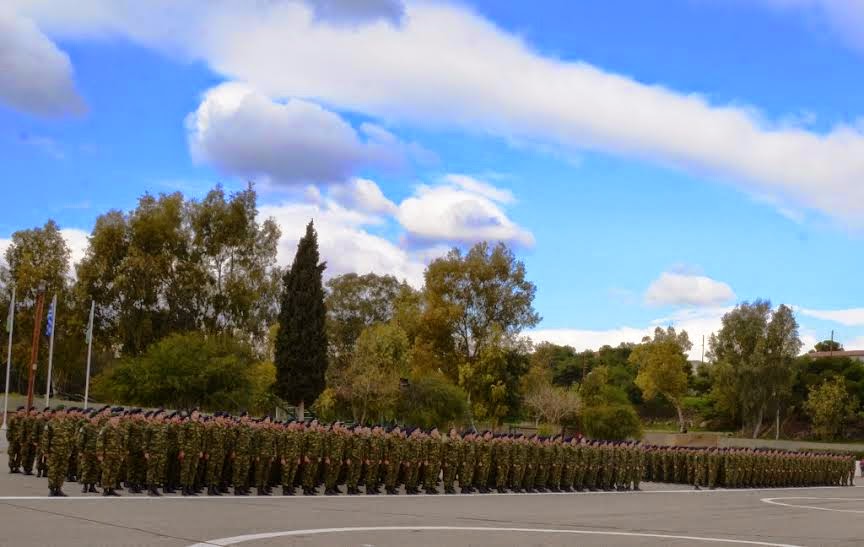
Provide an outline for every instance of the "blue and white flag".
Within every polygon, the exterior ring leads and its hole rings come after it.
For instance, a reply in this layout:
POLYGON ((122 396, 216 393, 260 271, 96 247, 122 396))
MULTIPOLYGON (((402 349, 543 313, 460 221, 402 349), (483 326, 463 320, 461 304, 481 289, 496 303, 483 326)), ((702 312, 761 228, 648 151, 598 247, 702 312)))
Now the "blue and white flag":
POLYGON ((47 317, 47 321, 45 335, 48 337, 52 336, 54 331, 54 325, 56 309, 56 294, 52 300, 48 313, 47 317))

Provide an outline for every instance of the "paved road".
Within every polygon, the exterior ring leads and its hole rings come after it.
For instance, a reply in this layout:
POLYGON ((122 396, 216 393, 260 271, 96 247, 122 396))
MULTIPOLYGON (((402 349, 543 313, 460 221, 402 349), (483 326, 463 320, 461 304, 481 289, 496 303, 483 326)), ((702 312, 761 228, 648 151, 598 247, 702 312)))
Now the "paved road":
MULTIPOLYGON (((864 490, 857 488, 794 489, 696 492, 653 484, 643 493, 544 494, 540 495, 327 497, 243 497, 149 498, 140 496, 45 499, 45 480, 3 473, 0 477, 0 545, 21 546, 161 545, 183 547, 194 545, 242 545, 251 547, 300 546, 402 546, 481 545, 506 546, 543 545, 627 546, 742 545, 857 546, 864 544, 864 490)), ((5 458, 0 456, 0 469, 5 469, 5 458)), ((71 484, 67 493, 78 495, 71 484)))

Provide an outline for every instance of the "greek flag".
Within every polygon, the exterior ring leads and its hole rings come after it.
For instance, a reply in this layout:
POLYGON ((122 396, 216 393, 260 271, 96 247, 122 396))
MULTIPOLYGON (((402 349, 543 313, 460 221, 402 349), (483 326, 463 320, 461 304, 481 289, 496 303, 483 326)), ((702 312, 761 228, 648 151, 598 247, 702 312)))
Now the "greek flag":
POLYGON ((56 295, 52 300, 48 313, 47 318, 46 330, 45 333, 46 337, 52 336, 54 329, 54 325, 56 306, 56 295))
POLYGON ((91 343, 93 335, 93 327, 94 315, 95 301, 91 302, 91 307, 88 324, 85 336, 85 339, 88 344, 91 343))

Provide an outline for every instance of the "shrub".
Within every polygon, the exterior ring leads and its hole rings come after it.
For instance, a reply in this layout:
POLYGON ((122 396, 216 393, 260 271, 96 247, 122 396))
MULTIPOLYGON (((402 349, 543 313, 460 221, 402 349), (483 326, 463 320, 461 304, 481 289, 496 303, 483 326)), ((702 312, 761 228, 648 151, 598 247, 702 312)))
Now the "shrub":
POLYGON ((446 426, 464 423, 468 408, 466 393, 442 376, 432 375, 411 378, 407 387, 402 389, 397 406, 397 415, 401 417, 406 424, 427 428, 435 427, 442 428, 446 426))
POLYGON ((624 440, 630 438, 639 439, 642 435, 642 424, 634 408, 629 404, 602 404, 585 408, 582 413, 582 425, 583 433, 590 438, 614 440, 624 440))

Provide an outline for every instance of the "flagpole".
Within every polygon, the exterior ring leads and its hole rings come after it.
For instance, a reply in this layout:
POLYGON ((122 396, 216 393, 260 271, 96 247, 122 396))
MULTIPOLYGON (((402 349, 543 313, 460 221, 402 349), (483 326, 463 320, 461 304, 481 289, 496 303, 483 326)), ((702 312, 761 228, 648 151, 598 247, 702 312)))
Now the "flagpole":
POLYGON ((91 308, 89 318, 87 336, 88 347, 87 356, 85 389, 84 400, 84 410, 88 409, 89 390, 92 346, 93 332, 93 324, 95 305, 95 300, 91 302, 91 308))
POLYGON ((7 361, 6 376, 2 426, 0 426, 0 430, 5 431, 7 427, 8 401, 9 397, 12 346, 14 322, 14 312, 16 300, 16 289, 13 284, 11 302, 9 312, 8 325, 9 331, 7 357, 7 361))
POLYGON ((49 347, 48 369, 45 402, 45 407, 48 408, 50 404, 50 397, 52 377, 53 359, 54 335, 56 323, 57 309, 57 297, 55 293, 52 299, 50 311, 51 325, 49 347))

